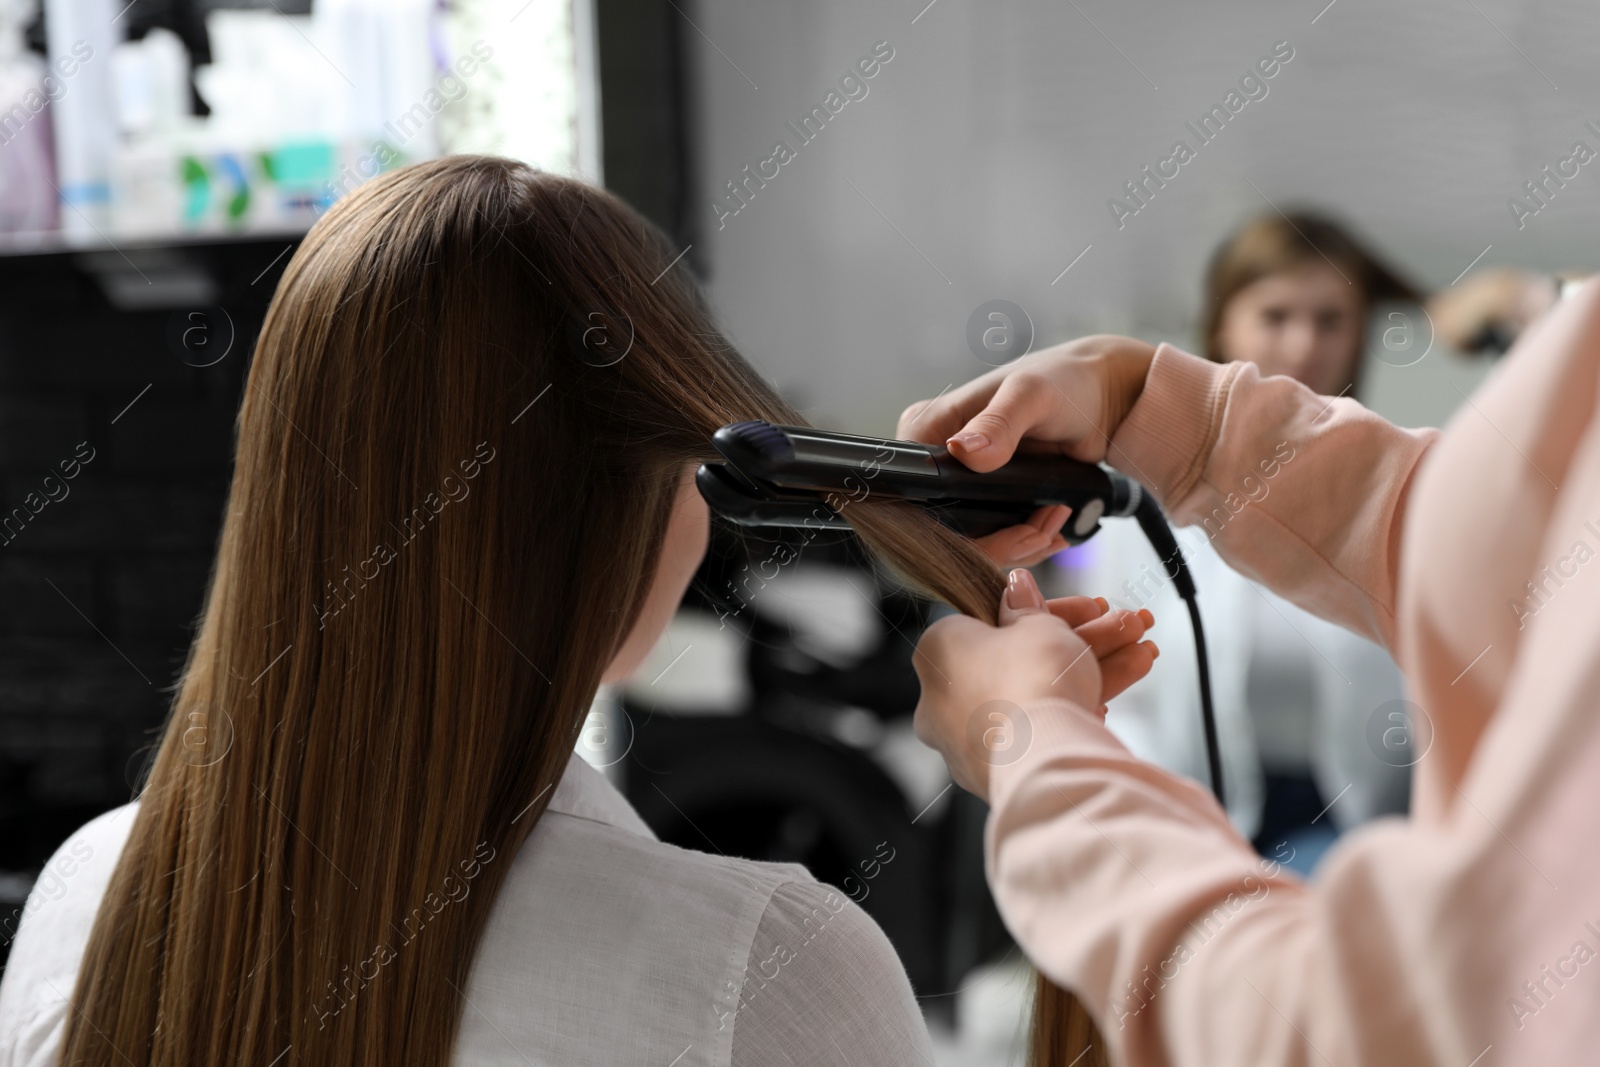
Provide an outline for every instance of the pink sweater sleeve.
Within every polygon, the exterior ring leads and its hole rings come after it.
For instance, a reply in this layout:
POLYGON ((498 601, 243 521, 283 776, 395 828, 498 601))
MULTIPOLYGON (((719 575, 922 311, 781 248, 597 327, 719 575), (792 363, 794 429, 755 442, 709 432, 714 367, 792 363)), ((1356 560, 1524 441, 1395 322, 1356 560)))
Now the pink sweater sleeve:
MULTIPOLYGON (((1492 541, 1480 545, 1467 573, 1438 576, 1420 591, 1411 580, 1397 613, 1400 560, 1410 576, 1435 540, 1473 529, 1474 517, 1517 482, 1546 489, 1518 453, 1533 457, 1568 502, 1567 528, 1542 531, 1549 513, 1531 516, 1535 560, 1564 558, 1572 575, 1527 623, 1488 735, 1453 738, 1453 747, 1477 754, 1465 774, 1424 754, 1420 769, 1457 803, 1422 821, 1382 820, 1345 836, 1309 886, 1253 853, 1203 787, 1136 760, 1091 712, 1097 694, 1082 692, 1028 706, 1033 740, 1020 760, 992 768, 985 862, 1002 917, 1036 965, 1094 1012, 1116 1062, 1130 1064, 1389 1064, 1488 1067, 1494 1063, 1567 1062, 1600 1044, 1600 1014, 1594 1011, 1600 961, 1600 865, 1592 849, 1600 741, 1592 694, 1600 687, 1600 566, 1582 567, 1571 541, 1600 535, 1600 433, 1592 424, 1600 343, 1600 287, 1563 353, 1522 355, 1523 379, 1546 375, 1549 394, 1589 413, 1552 424, 1526 383, 1496 382, 1503 404, 1468 410, 1463 419, 1494 418, 1494 425, 1453 425, 1449 435, 1396 429, 1349 401, 1327 401, 1284 379, 1259 377, 1252 367, 1211 365, 1162 346, 1144 394, 1113 441, 1112 462, 1153 488, 1179 522, 1204 523, 1228 561, 1314 611, 1394 645, 1410 618, 1484 618, 1506 609, 1493 595, 1520 582, 1492 541), (1483 482, 1486 462, 1467 445, 1503 455, 1504 486, 1483 482), (1583 532, 1584 507, 1596 513, 1592 534, 1583 532)), ((1453 687, 1469 651, 1412 690, 1450 751, 1453 687)))
POLYGON ((1155 355, 1143 394, 1112 439, 1109 462, 1153 489, 1175 525, 1194 526, 1205 533, 1232 567, 1308 610, 1393 648, 1401 521, 1412 471, 1439 431, 1397 429, 1352 400, 1321 397, 1287 376, 1263 378, 1252 363, 1213 364, 1163 344, 1155 355))

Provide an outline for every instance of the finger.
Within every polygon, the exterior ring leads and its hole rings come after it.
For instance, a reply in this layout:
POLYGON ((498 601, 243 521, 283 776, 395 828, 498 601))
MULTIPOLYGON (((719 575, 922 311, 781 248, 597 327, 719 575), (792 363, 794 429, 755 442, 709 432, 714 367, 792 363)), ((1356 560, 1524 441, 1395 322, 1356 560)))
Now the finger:
POLYGON ((918 401, 909 406, 901 416, 897 432, 902 439, 919 441, 932 444, 942 444, 971 418, 983 409, 995 392, 1002 380, 1011 373, 1012 367, 1001 367, 930 400, 918 401))
POLYGON ((1114 609, 1098 618, 1074 628, 1078 634, 1094 651, 1096 657, 1102 659, 1121 649, 1140 641, 1153 623, 1153 617, 1146 608, 1136 612, 1124 609, 1114 609))
POLYGON ((1100 660, 1102 683, 1102 701, 1108 701, 1119 695, 1148 674, 1160 652, 1154 642, 1144 641, 1123 648, 1100 660))
POLYGON ((997 565, 1003 568, 1030 566, 1048 556, 1048 550, 1054 539, 1027 525, 1018 525, 975 539, 974 543, 997 565))
POLYGON ((1044 543, 1043 547, 1028 552, 1020 558, 1001 566, 1026 567, 1032 567, 1050 558, 1069 547, 1065 538, 1059 535, 1052 535, 1048 541, 1044 543))
POLYGON ((1028 523, 1015 526, 975 539, 975 543, 1000 567, 1030 566, 1065 548, 1067 542, 1058 533, 1072 512, 1070 508, 1058 504, 1041 507, 1030 518, 1028 523))
POLYGON ((1045 386, 1034 376, 1019 373, 1004 378, 986 405, 946 440, 951 454, 971 469, 981 472, 993 471, 1009 461, 1022 438, 1052 415, 1058 398, 1055 391, 1045 386))
POLYGON ((1102 598, 1095 598, 1084 596, 1069 596, 1048 600, 1046 606, 1049 611, 1076 629, 1087 623, 1099 618, 1109 610, 1109 604, 1102 598))
POLYGON ((1063 504, 1050 504, 1041 506, 1031 515, 1026 524, 1044 533, 1053 534, 1060 530, 1071 513, 1071 508, 1063 504))
POLYGON ((923 417, 934 401, 925 399, 914 402, 905 409, 898 420, 896 435, 900 440, 921 440, 915 436, 923 417))
POLYGON ((1043 596, 1031 572, 1023 568, 1016 568, 1009 573, 1007 586, 998 614, 998 625, 1003 626, 1011 624, 1026 616, 1048 614, 1043 596))

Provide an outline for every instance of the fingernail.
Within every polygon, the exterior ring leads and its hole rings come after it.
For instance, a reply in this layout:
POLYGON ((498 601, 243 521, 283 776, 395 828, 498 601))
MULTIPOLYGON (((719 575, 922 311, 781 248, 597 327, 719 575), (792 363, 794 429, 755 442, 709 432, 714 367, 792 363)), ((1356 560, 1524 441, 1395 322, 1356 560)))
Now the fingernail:
POLYGON ((1029 608, 1042 608, 1044 604, 1042 595, 1031 573, 1023 568, 1012 569, 1009 573, 1005 598, 1006 605, 1014 610, 1029 608))
POLYGON ((1052 535, 1046 533, 1036 532, 1022 538, 1013 545, 1011 557, 1012 562, 1023 560, 1048 546, 1052 535))
POLYGON ((1100 612, 1103 616, 1109 609, 1109 603, 1104 597, 1095 597, 1095 603, 1100 607, 1100 612))
POLYGON ((1147 629, 1153 626, 1154 622, 1153 614, 1147 609, 1140 609, 1138 613, 1141 620, 1147 629))
POLYGON ((958 445, 967 452, 975 452, 986 448, 990 443, 988 437, 980 432, 974 431, 964 431, 948 439, 947 445, 958 445))
POLYGON ((1056 505, 1046 526, 1046 532, 1053 534, 1059 533, 1071 515, 1071 508, 1065 505, 1056 505))
POLYGON ((1160 652, 1159 647, 1152 641, 1146 641, 1145 644, 1151 649, 1152 659, 1159 658, 1160 652))

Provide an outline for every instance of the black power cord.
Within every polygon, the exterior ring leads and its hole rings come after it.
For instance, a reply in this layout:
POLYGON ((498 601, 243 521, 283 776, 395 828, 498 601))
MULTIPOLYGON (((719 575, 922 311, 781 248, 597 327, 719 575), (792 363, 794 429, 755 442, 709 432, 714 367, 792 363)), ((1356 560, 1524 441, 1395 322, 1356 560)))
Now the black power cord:
POLYGON ((1167 579, 1173 582, 1180 597, 1187 606, 1191 622, 1198 666, 1199 690, 1209 773, 1213 792, 1220 805, 1226 806, 1220 751, 1214 711, 1207 649, 1197 598, 1197 589, 1172 529, 1160 507, 1150 493, 1146 491, 1140 493, 1133 515, 1160 560, 1167 579))

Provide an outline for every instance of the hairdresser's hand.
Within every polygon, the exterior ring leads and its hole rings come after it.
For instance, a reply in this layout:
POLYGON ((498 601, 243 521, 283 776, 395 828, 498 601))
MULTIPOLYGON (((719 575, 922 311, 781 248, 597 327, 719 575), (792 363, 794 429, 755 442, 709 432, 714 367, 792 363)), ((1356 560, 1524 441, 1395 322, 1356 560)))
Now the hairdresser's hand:
POLYGON ((1044 506, 1035 511, 1027 523, 1006 528, 973 540, 996 564, 1005 567, 1030 567, 1069 547, 1060 532, 1071 514, 1072 509, 1063 504, 1044 506))
POLYGON ((1098 334, 1069 342, 1015 360, 933 400, 914 403, 901 416, 897 432, 902 438, 930 443, 947 443, 955 456, 973 470, 987 472, 1004 465, 1024 438, 1030 442, 1030 451, 1052 451, 1090 463, 1104 460, 1110 439, 1140 394, 1155 348, 1136 339, 1098 334))
MULTIPOLYGON (((1054 452, 1091 463, 1105 459, 1110 439, 1141 393, 1155 348, 1141 341, 1096 334, 1017 359, 931 401, 920 401, 908 407, 899 420, 898 435, 904 439, 947 444, 954 456, 973 470, 987 472, 1002 467, 1025 440, 1025 450, 1054 452)), ((976 543, 1000 566, 1030 565, 1066 547, 1058 532, 1068 517, 1065 507, 1042 508, 1029 522, 977 539, 976 543)))
POLYGON ((1032 731, 1022 706, 1047 697, 1065 698, 1100 715, 1105 714, 1105 701, 1146 675, 1159 652, 1152 642, 1140 641, 1153 619, 1148 612, 1108 611, 1103 601, 1074 596, 1046 602, 1028 571, 1014 570, 995 627, 966 616, 951 616, 936 623, 923 634, 914 660, 922 688, 915 719, 916 736, 942 753, 958 785, 987 799, 989 767, 1021 757, 1032 731))
POLYGON ((1438 338, 1457 351, 1465 352, 1484 347, 1498 337, 1504 341, 1514 340, 1523 330, 1555 304, 1559 294, 1559 282, 1555 277, 1514 268, 1491 268, 1476 272, 1430 297, 1425 307, 1438 338))

